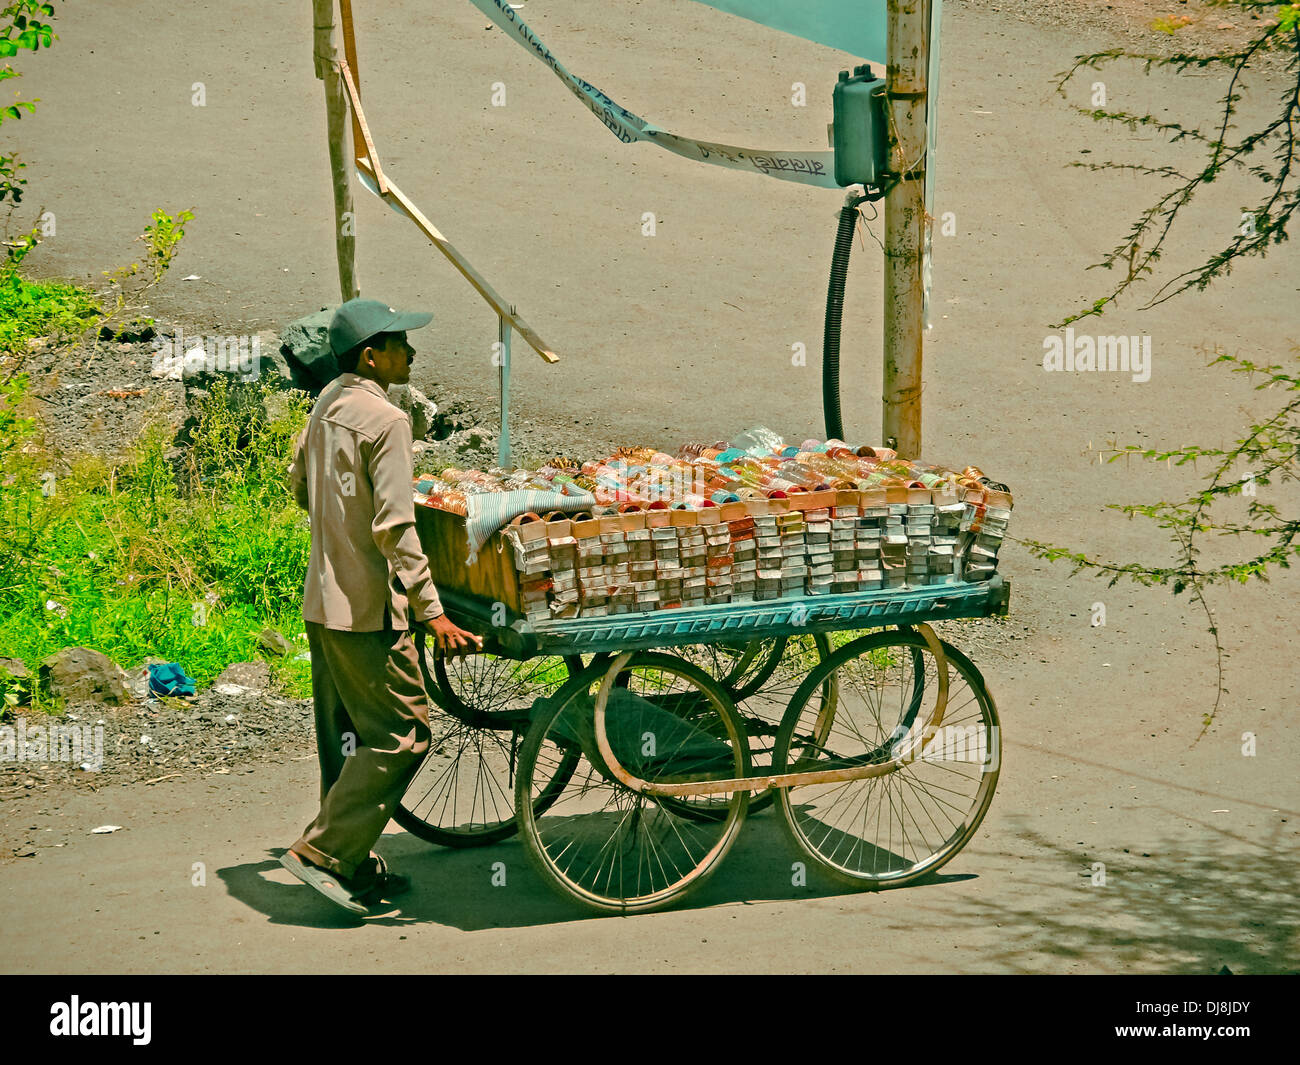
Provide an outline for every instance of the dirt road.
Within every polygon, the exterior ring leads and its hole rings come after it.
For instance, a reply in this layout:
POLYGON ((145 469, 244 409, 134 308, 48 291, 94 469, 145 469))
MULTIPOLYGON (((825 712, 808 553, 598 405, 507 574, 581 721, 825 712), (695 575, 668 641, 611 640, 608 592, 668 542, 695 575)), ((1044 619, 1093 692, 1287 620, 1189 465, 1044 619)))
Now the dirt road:
MULTIPOLYGON (((682 911, 627 920, 587 921, 550 898, 512 842, 481 852, 436 851, 397 831, 381 847, 421 884, 398 916, 345 930, 273 861, 314 812, 311 759, 236 775, 109 789, 56 802, 29 797, 0 805, 0 820, 50 842, 33 858, 0 863, 0 966, 9 971, 719 971, 1278 972, 1297 968, 1295 856, 1298 818, 1294 576, 1214 597, 1231 673, 1219 722, 1193 747, 1214 690, 1213 642, 1203 617, 1166 593, 1076 578, 1010 544, 1001 565, 1016 581, 1008 637, 976 657, 999 703, 1007 747, 998 794, 977 839, 928 886, 864 897, 791 886, 791 853, 769 813, 754 819, 717 877, 682 911), (496 861, 506 863, 506 886, 490 883, 496 861)), ((554 368, 518 349, 514 393, 527 416, 568 427, 587 446, 713 438, 762 422, 795 439, 820 433, 820 325, 839 194, 713 170, 611 138, 548 72, 466 6, 402 2, 357 14, 364 90, 384 160, 396 179, 562 355, 554 368), (641 236, 642 213, 656 214, 657 236, 641 236), (507 84, 507 107, 490 105, 496 81, 507 84), (796 343, 813 353, 806 368, 791 364, 796 343)), ((1192 470, 1099 464, 1096 449, 1112 439, 1154 446, 1230 443, 1275 397, 1204 363, 1202 343, 1277 362, 1300 340, 1294 245, 1240 267, 1214 288, 1139 314, 1129 300, 1090 330, 1152 338, 1152 377, 1043 372, 1047 325, 1103 293, 1108 276, 1084 270, 1120 239, 1156 186, 1067 166, 1114 157, 1159 165, 1189 158, 1147 134, 1118 133, 1072 114, 1050 86, 1076 53, 1114 41, 1092 24, 1058 29, 1003 11, 952 3, 945 26, 937 211, 953 213, 955 235, 936 237, 934 326, 927 343, 926 458, 976 464, 1015 489, 1014 536, 1073 545, 1104 557, 1170 560, 1170 546, 1146 523, 1116 517, 1105 504, 1178 498, 1196 482, 1192 470)), ((308 7, 238 3, 214 13, 122 3, 70 12, 54 50, 25 65, 24 91, 43 100, 22 131, 34 202, 56 212, 59 233, 40 250, 42 269, 84 277, 122 261, 151 208, 196 208, 190 238, 156 305, 167 314, 231 333, 265 328, 336 298, 321 89, 311 75, 308 7)), ((831 82, 850 59, 692 5, 675 6, 668 26, 651 3, 575 4, 529 3, 524 14, 570 68, 659 125, 690 136, 767 147, 823 147, 831 82), (793 81, 826 105, 790 106, 793 81)), ((441 386, 491 395, 492 315, 404 221, 358 191, 360 271, 364 292, 436 311, 413 378, 436 399, 441 386)), ((869 240, 850 268, 843 363, 846 435, 872 441, 879 434, 879 268, 869 240)), ((1210 76, 1173 82, 1105 74, 1111 105, 1204 116, 1222 87, 1210 76)), ((1203 255, 1235 231, 1251 189, 1229 178, 1189 220, 1164 261, 1203 255)))

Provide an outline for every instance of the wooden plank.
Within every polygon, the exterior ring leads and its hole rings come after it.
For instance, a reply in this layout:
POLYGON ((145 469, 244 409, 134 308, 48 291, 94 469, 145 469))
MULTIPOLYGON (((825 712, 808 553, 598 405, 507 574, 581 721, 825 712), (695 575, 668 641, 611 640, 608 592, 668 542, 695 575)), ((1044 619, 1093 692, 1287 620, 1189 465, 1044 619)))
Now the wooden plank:
MULTIPOLYGON (((399 208, 454 265, 502 319, 509 321, 531 347, 548 363, 557 363, 559 358, 540 337, 511 307, 417 207, 390 181, 386 192, 381 196, 386 202, 399 208)), ((367 160, 357 159, 357 167, 374 177, 376 173, 367 160)))
POLYGON ((509 323, 547 363, 559 362, 558 356, 473 267, 468 261, 384 174, 361 105, 359 90, 359 76, 355 71, 356 53, 352 24, 350 0, 340 0, 345 59, 338 63, 349 100, 354 132, 354 153, 357 165, 373 177, 382 199, 404 212, 452 263, 502 319, 509 323), (365 144, 368 158, 362 159, 357 154, 357 146, 365 144))
MULTIPOLYGON (((345 60, 338 64, 349 96, 354 124, 354 129, 358 128, 365 147, 370 167, 381 195, 387 194, 389 190, 360 102, 359 94, 349 66, 345 60)), ((357 155, 358 165, 362 162, 361 156, 357 155)))
MULTIPOLYGON (((354 81, 353 88, 359 92, 360 77, 356 49, 351 6, 351 0, 339 0, 341 28, 346 62, 352 73, 354 81)), ((352 114, 353 148, 355 153, 359 151, 363 141, 362 132, 359 116, 359 109, 353 109, 352 114)))

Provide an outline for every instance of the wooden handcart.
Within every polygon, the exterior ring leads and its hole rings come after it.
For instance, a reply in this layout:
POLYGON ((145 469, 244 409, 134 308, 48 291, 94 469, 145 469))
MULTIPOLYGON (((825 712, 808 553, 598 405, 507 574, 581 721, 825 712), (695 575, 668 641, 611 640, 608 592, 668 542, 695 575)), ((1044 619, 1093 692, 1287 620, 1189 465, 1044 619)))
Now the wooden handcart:
POLYGON ((485 845, 519 833, 535 868, 560 894, 603 913, 645 912, 672 905, 717 869, 749 813, 775 804, 788 836, 803 855, 831 878, 860 889, 904 885, 932 873, 957 854, 976 831, 992 799, 1002 750, 997 712, 982 675, 966 656, 934 635, 931 621, 1006 614, 1010 583, 997 575, 982 583, 733 603, 531 623, 502 615, 503 604, 480 596, 442 592, 449 617, 484 637, 483 653, 454 660, 420 653, 433 708, 433 744, 396 817, 402 826, 430 841, 451 846, 485 845))

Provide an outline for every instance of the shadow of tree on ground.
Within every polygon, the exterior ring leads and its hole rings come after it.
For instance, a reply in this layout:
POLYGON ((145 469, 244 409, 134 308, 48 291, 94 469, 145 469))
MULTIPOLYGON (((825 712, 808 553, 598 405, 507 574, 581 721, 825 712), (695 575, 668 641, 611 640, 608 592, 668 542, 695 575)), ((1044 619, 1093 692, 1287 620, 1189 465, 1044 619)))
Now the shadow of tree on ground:
POLYGON ((1216 974, 1226 966, 1233 974, 1300 972, 1300 908, 1297 904, 1296 834, 1289 825, 1274 825, 1266 839, 1248 839, 1208 824, 1202 827, 1218 837, 1217 845, 1175 840, 1144 850, 1137 844, 1124 853, 1121 840, 1109 854, 1082 852, 1023 828, 1016 835, 1039 854, 1032 862, 1018 864, 1016 878, 1001 897, 966 897, 945 908, 945 915, 962 925, 1000 926, 994 947, 983 955, 987 967, 1020 973, 1060 967, 1052 959, 1072 959, 1092 971, 1216 974), (1044 899, 1058 897, 1064 885, 1077 896, 1069 906, 1046 905, 1044 899))

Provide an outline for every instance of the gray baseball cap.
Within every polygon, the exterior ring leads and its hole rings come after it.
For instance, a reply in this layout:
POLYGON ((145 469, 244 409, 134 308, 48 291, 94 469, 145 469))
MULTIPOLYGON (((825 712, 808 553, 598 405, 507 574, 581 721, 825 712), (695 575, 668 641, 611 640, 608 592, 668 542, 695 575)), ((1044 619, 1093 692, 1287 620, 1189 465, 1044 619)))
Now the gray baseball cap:
POLYGON ((405 331, 422 327, 430 323, 433 316, 431 312, 417 312, 401 311, 380 301, 356 298, 343 304, 334 313, 328 330, 331 349, 336 356, 379 334, 405 331))

